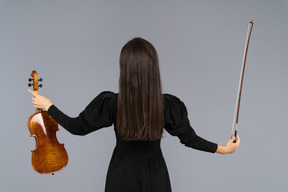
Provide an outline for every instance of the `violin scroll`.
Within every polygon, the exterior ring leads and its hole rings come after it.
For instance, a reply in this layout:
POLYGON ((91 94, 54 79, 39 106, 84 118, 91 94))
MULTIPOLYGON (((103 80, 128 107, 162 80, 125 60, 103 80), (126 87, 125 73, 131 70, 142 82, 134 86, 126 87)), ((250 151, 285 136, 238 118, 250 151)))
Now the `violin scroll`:
POLYGON ((38 80, 38 74, 34 69, 31 74, 31 77, 33 77, 28 79, 29 82, 33 81, 33 83, 29 83, 28 86, 29 87, 33 86, 33 91, 36 91, 37 92, 39 88, 42 88, 43 86, 42 84, 38 84, 38 82, 42 82, 43 80, 43 78, 39 78, 38 80))

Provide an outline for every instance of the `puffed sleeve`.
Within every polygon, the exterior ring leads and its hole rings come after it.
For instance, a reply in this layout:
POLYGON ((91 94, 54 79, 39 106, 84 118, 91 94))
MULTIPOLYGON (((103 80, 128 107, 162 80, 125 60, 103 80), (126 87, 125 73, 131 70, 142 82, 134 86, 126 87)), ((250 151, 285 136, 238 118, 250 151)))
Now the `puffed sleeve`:
POLYGON ((216 152, 218 145, 202 138, 197 135, 191 126, 188 117, 188 115, 186 107, 182 101, 178 98, 172 95, 166 94, 164 96, 164 114, 165 128, 167 132, 173 136, 177 136, 180 140, 181 143, 188 147, 203 151, 214 153, 216 152))
POLYGON ((113 114, 112 110, 113 106, 114 93, 110 92, 102 92, 94 99, 90 103, 79 115, 78 117, 72 118, 68 116, 61 111, 53 104, 48 110, 48 114, 57 122, 64 128, 71 133, 77 135, 85 135, 92 132, 104 127, 110 127, 113 123, 113 117, 112 119, 113 114))

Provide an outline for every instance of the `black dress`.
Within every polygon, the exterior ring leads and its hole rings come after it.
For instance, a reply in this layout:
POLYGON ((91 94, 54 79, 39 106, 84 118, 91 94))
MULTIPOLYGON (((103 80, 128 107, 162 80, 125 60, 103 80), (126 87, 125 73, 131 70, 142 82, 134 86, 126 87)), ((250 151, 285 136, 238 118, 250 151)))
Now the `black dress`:
MULTIPOLYGON (((71 133, 78 135, 84 135, 104 127, 110 127, 113 123, 117 142, 109 165, 107 174, 105 192, 171 192, 169 176, 165 161, 162 154, 160 146, 160 140, 152 141, 126 141, 121 139, 116 132, 117 106, 117 102, 118 94, 110 92, 102 92, 86 107, 84 111, 80 113, 78 117, 74 118, 69 117, 63 113, 54 105, 49 108, 48 113, 54 119, 63 127, 71 133)), ((176 97, 168 94, 164 94, 164 108, 165 130, 170 134, 174 136, 178 136, 180 140, 185 146, 200 150, 214 153, 217 149, 217 144, 207 141, 196 135, 189 122, 186 108, 183 102, 176 97)))

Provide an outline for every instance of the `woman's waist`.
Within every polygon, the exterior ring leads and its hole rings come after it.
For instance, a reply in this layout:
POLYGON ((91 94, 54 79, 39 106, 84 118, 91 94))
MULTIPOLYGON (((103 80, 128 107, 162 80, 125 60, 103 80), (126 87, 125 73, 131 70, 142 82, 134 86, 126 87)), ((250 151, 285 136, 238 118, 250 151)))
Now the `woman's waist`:
POLYGON ((116 146, 115 149, 119 152, 124 153, 130 155, 151 155, 162 154, 160 144, 160 140, 159 142, 151 141, 153 142, 145 141, 131 141, 117 140, 116 146))

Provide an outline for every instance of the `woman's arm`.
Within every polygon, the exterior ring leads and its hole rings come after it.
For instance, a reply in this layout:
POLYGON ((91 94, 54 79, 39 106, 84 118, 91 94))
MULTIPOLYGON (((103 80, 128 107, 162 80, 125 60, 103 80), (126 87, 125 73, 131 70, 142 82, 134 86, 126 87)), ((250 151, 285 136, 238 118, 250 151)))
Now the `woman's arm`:
POLYGON ((216 151, 216 153, 223 154, 231 154, 235 152, 238 148, 240 144, 240 139, 238 135, 236 137, 236 141, 234 144, 233 142, 235 139, 235 137, 233 137, 227 142, 225 146, 218 145, 218 147, 216 151))
POLYGON ((113 124, 113 120, 111 112, 111 103, 114 98, 114 94, 111 92, 103 92, 96 97, 77 117, 70 117, 57 108, 49 99, 34 92, 30 90, 29 91, 33 96, 32 101, 35 108, 41 109, 45 109, 52 118, 59 124, 69 132, 75 135, 85 135, 92 132, 105 127, 109 127, 113 124))

